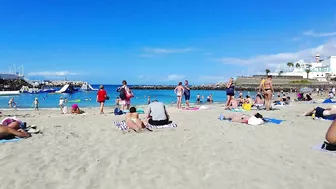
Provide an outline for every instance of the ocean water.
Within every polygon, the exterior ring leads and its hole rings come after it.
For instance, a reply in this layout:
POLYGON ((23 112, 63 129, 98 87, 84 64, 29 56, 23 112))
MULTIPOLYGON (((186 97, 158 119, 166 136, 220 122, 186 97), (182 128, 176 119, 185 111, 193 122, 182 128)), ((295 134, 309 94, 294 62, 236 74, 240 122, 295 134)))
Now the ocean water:
MULTIPOLYGON (((8 103, 10 98, 14 97, 14 101, 16 102, 18 108, 32 108, 33 102, 36 97, 39 99, 39 108, 58 108, 59 100, 61 96, 67 98, 69 102, 66 104, 69 106, 75 103, 82 107, 100 107, 96 100, 97 91, 93 91, 87 92, 80 91, 73 94, 49 94, 45 93, 37 94, 31 94, 23 93, 17 96, 0 96, 0 108, 8 108, 8 103), (80 102, 75 101, 80 99, 80 102)), ((147 104, 147 99, 149 95, 152 101, 156 99, 166 104, 176 103, 176 96, 173 90, 132 90, 135 96, 135 97, 131 99, 131 105, 142 105, 147 104)), ((215 103, 224 103, 226 100, 226 92, 217 90, 192 90, 190 102, 195 104, 197 93, 204 97, 205 102, 207 98, 211 93, 213 95, 213 99, 215 103)), ((110 99, 106 101, 106 106, 115 106, 115 102, 116 98, 120 94, 115 90, 120 86, 114 85, 105 85, 105 89, 110 99)), ((244 96, 249 94, 253 97, 255 94, 255 92, 251 92, 243 91, 244 96)), ((98 88, 98 85, 91 85, 95 88, 98 88)))

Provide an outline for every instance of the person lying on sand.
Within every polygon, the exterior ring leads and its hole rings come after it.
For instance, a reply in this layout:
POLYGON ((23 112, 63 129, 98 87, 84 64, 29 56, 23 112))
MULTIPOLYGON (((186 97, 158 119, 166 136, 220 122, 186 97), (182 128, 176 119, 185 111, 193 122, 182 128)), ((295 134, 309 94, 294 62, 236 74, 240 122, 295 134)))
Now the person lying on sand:
POLYGON ((233 122, 243 123, 251 125, 259 125, 264 123, 264 120, 262 115, 258 113, 252 116, 244 114, 238 113, 234 113, 234 114, 227 116, 225 116, 224 120, 229 120, 233 122))
POLYGON ((324 119, 335 118, 336 116, 336 107, 335 105, 325 109, 321 107, 316 107, 309 110, 308 112, 304 113, 304 116, 311 116, 324 119))
POLYGON ((77 104, 73 104, 72 106, 71 113, 74 114, 79 114, 86 113, 82 110, 80 110, 79 106, 77 104))
POLYGON ((129 111, 130 112, 126 114, 126 125, 130 128, 134 130, 135 132, 139 132, 141 129, 146 128, 144 123, 139 119, 139 115, 136 111, 136 108, 135 107, 131 107, 129 111))
POLYGON ((23 138, 32 136, 30 134, 21 129, 18 129, 18 130, 8 127, 9 126, 0 125, 0 139, 5 139, 14 138, 15 136, 18 137, 23 138))

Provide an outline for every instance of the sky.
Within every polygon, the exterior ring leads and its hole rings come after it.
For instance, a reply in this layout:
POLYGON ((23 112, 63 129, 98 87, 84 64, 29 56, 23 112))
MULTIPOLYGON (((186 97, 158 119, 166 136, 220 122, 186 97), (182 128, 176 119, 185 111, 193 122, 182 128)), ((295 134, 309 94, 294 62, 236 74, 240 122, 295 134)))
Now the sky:
POLYGON ((57 0, 53 1, 37 0, 0 1, 0 72, 8 72, 18 66, 23 66, 25 75, 28 79, 77 80, 84 80, 94 84, 119 84, 125 79, 130 84, 173 84, 188 79, 190 84, 203 84, 224 81, 231 77, 264 73, 266 68, 275 71, 286 68, 286 63, 300 60, 313 61, 317 51, 323 58, 336 54, 336 3, 332 0, 319 1, 315 0, 297 1, 284 0, 276 2, 261 0, 248 1, 244 0, 227 1, 213 0, 117 0, 80 0, 57 0))

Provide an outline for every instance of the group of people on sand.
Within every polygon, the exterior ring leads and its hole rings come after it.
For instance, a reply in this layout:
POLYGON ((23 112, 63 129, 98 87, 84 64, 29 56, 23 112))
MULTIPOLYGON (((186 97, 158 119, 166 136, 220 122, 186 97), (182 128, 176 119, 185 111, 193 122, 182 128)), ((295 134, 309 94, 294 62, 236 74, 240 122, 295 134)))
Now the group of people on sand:
POLYGON ((137 132, 141 131, 142 129, 146 129, 146 125, 148 124, 156 126, 160 126, 165 125, 171 123, 171 121, 169 121, 169 115, 165 106, 162 102, 158 102, 157 100, 153 100, 148 106, 146 118, 146 120, 142 121, 139 116, 135 107, 131 107, 129 111, 126 115, 126 125, 131 129, 137 132))
POLYGON ((180 109, 182 108, 182 99, 183 95, 185 98, 185 102, 188 109, 190 106, 190 101, 189 103, 191 94, 190 90, 189 85, 188 79, 187 81, 186 79, 183 87, 182 82, 179 82, 175 89, 174 90, 175 93, 177 97, 177 108, 180 109))

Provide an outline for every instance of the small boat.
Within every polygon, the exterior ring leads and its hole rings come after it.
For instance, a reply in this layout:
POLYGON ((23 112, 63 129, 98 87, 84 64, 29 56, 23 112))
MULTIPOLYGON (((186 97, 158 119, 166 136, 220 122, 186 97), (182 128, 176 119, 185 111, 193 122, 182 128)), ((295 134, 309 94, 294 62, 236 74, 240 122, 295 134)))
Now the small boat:
POLYGON ((20 91, 0 91, 0 96, 9 96, 16 95, 20 95, 20 91))

